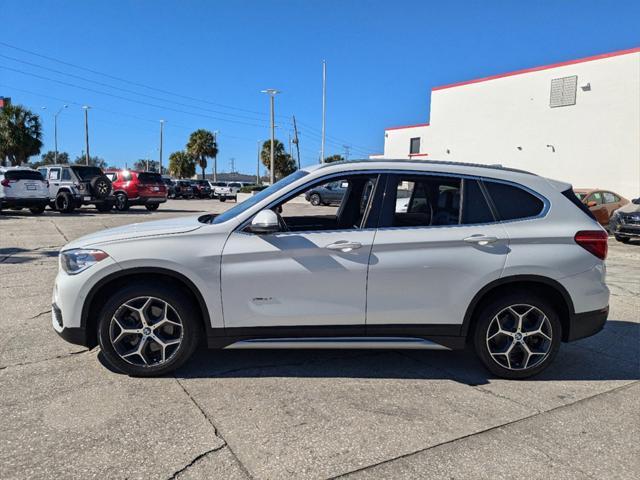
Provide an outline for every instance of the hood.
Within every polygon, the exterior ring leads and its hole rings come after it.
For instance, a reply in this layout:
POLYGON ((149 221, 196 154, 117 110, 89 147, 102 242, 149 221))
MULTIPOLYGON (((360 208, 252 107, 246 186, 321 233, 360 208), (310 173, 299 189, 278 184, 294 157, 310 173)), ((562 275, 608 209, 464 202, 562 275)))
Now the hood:
POLYGON ((629 213, 640 212, 640 205, 631 202, 614 211, 617 213, 629 213))
POLYGON ((203 224, 197 220, 202 215, 194 216, 139 223, 131 224, 119 227, 104 230, 85 236, 79 238, 66 245, 63 250, 75 248, 82 248, 99 244, 125 240, 156 236, 161 236, 185 233, 201 228, 203 224))

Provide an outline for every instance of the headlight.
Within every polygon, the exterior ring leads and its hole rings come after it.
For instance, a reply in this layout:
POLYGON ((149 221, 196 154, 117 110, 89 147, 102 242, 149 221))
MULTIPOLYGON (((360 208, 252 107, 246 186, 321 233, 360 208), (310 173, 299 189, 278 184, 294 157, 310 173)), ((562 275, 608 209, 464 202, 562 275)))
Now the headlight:
POLYGON ((103 251, 90 249, 73 249, 61 253, 61 268, 68 274, 73 275, 81 272, 98 262, 108 257, 109 255, 103 251))

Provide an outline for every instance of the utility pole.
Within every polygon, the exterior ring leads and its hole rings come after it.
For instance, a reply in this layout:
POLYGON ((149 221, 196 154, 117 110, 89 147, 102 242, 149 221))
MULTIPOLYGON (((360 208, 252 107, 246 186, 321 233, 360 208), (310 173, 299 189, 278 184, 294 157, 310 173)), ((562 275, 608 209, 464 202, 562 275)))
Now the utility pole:
POLYGON ((350 148, 352 148, 348 145, 343 145, 343 147, 345 151, 345 159, 347 162, 349 158, 350 148))
POLYGON ((273 89, 267 89, 260 92, 270 95, 270 124, 271 128, 270 159, 270 183, 272 186, 275 182, 275 125, 274 102, 274 98, 280 91, 273 89))
POLYGON ((58 156, 58 151, 57 132, 57 120, 58 116, 62 111, 68 107, 68 105, 63 105, 59 110, 54 116, 54 163, 57 164, 58 156))
POLYGON ((89 165, 90 154, 89 151, 89 140, 88 119, 88 111, 90 107, 86 105, 82 107, 84 109, 85 113, 85 142, 86 146, 85 159, 85 165, 89 165))
POLYGON ((322 65, 322 119, 321 142, 321 158, 320 163, 324 163, 325 155, 325 130, 326 108, 326 62, 327 61, 323 60, 322 65))
POLYGON ((261 152, 261 141, 257 141, 257 160, 256 181, 256 185, 261 185, 260 174, 261 152))
POLYGON ((292 143, 291 132, 290 129, 288 133, 288 138, 289 154, 292 158, 293 156, 292 147, 292 143))
POLYGON ((220 132, 216 130, 216 131, 213 132, 214 139, 214 143, 216 148, 216 153, 214 156, 213 178, 213 182, 217 182, 217 152, 218 148, 217 135, 220 132))
POLYGON ((294 134, 294 138, 293 142, 296 146, 297 153, 297 157, 298 169, 301 169, 300 152, 299 146, 299 142, 297 126, 296 122, 295 115, 293 115, 294 134))
POLYGON ((232 157, 230 159, 230 172, 232 175, 235 171, 235 159, 236 158, 232 157))
POLYGON ((160 135, 159 156, 159 172, 162 176, 163 170, 162 164, 163 158, 163 126, 165 121, 161 119, 160 122, 160 135))

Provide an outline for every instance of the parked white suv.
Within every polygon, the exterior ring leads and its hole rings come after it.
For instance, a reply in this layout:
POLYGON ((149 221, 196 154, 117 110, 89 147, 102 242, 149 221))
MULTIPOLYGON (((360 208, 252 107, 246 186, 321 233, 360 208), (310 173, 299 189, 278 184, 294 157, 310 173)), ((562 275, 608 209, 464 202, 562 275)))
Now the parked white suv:
POLYGON ((603 328, 608 314, 609 291, 605 283, 606 233, 577 200, 569 184, 506 168, 438 162, 364 161, 332 164, 300 170, 223 213, 151 222, 111 229, 81 238, 63 247, 53 294, 53 327, 66 340, 91 347, 99 344, 110 365, 131 375, 147 376, 165 374, 187 361, 203 336, 211 348, 394 348, 457 349, 472 345, 484 365, 494 374, 508 378, 522 378, 539 373, 553 360, 561 342, 591 336, 603 328), (334 180, 348 183, 340 206, 315 208, 299 201, 304 192, 334 180), (398 191, 409 201, 397 203, 398 191))
POLYGON ((4 208, 10 208, 16 210, 20 210, 28 207, 33 214, 42 214, 49 202, 48 184, 39 172, 30 168, 20 167, 0 167, 0 211, 4 208))

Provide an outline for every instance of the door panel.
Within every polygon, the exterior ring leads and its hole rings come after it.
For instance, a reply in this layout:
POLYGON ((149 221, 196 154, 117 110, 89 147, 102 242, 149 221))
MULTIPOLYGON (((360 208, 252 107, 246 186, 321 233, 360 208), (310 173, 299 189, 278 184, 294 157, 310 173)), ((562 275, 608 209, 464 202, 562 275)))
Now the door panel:
POLYGON ((224 248, 222 259, 221 282, 225 327, 356 325, 364 326, 365 316, 367 267, 375 231, 371 229, 298 233, 292 232, 264 235, 258 235, 239 231, 231 234, 224 248))
POLYGON ((462 324, 466 309, 474 295, 485 285, 499 277, 504 266, 509 248, 505 229, 499 224, 492 225, 383 229, 377 232, 372 254, 368 279, 367 325, 394 324, 462 324), (483 245, 480 237, 488 238, 491 243, 483 245))

